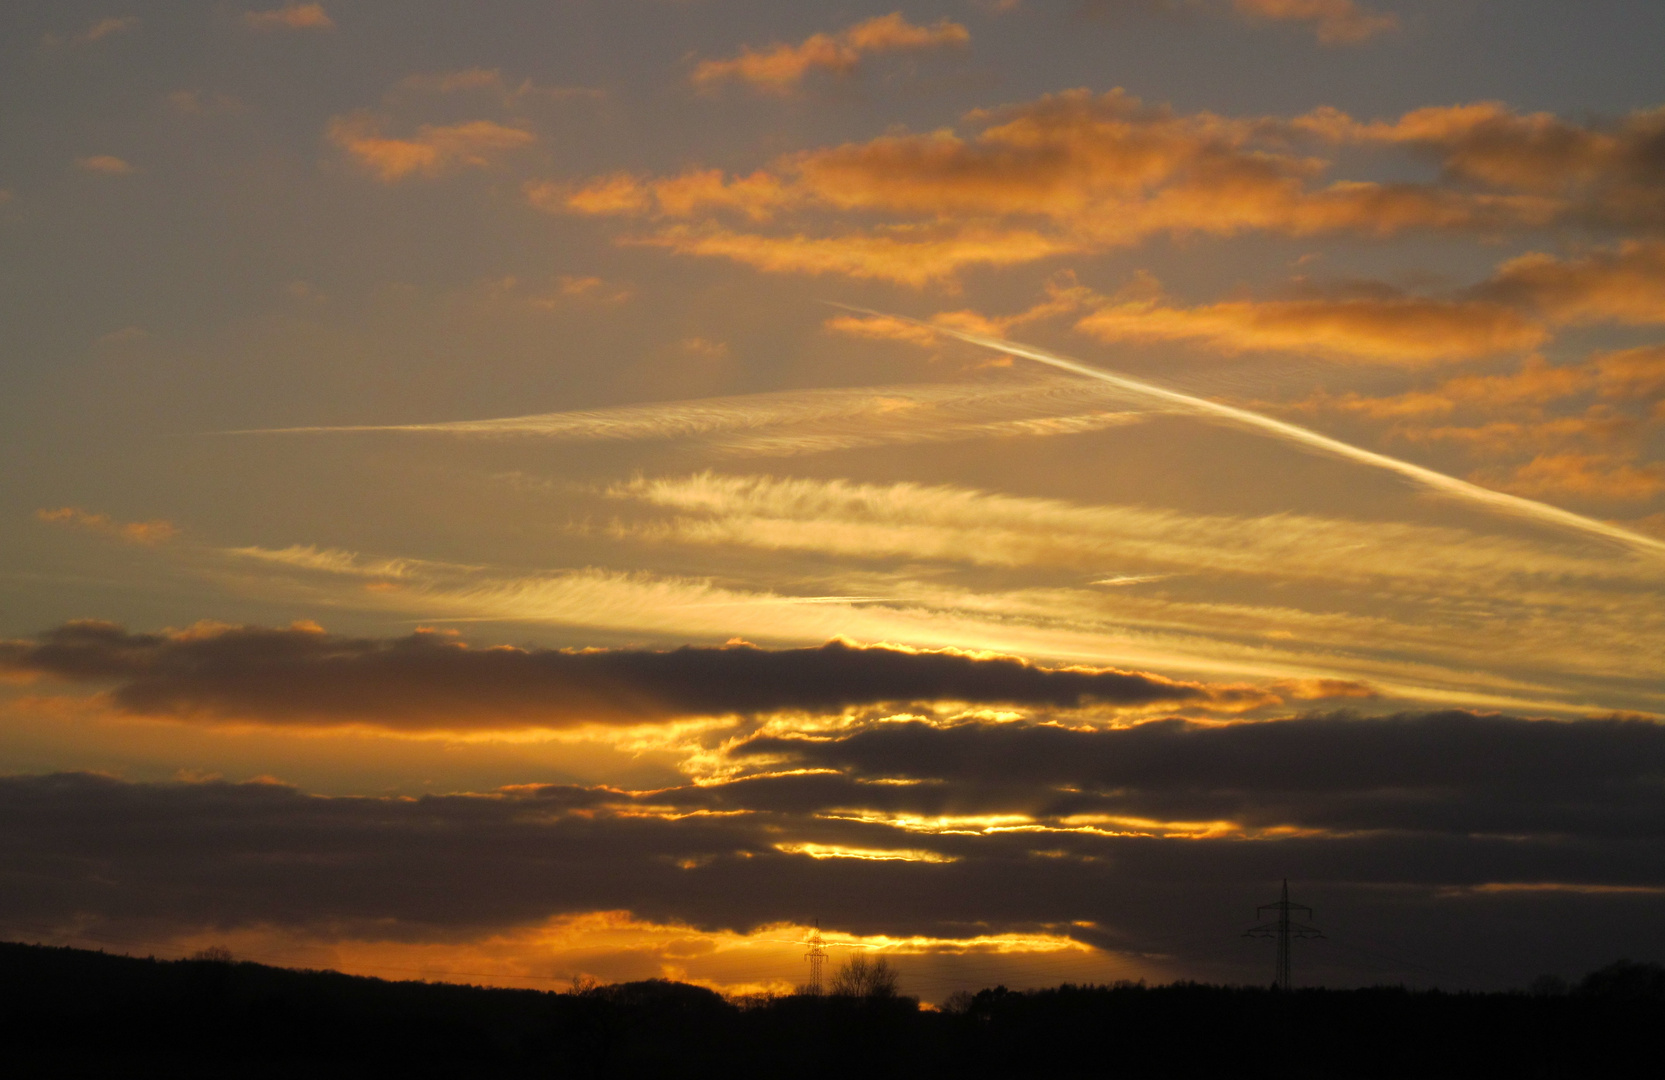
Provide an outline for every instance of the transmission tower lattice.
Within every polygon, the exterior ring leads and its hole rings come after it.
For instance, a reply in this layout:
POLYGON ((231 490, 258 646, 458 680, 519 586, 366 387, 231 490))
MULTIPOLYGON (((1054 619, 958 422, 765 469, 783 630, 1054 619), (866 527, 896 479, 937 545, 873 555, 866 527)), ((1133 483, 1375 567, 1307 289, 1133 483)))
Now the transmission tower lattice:
POLYGON ((817 919, 813 928, 809 933, 806 943, 810 947, 805 955, 810 967, 808 990, 811 995, 819 997, 823 992, 823 967, 827 954, 824 947, 817 919))
POLYGON ((810 977, 804 989, 810 995, 819 996, 824 993, 823 968, 829 954, 826 950, 830 948, 869 949, 878 947, 867 943, 827 941, 822 937, 818 918, 802 940, 766 939, 784 943, 807 946, 808 950, 804 955, 810 966, 810 977))
POLYGON ((1314 917, 1311 907, 1290 903, 1287 879, 1283 880, 1281 899, 1277 903, 1258 906, 1257 916, 1262 916, 1269 910, 1276 911, 1276 917, 1252 927, 1244 933, 1244 937, 1275 938, 1277 942, 1277 963, 1274 987, 1286 991, 1291 988, 1291 938, 1324 938, 1323 934, 1317 927, 1291 919, 1291 911, 1304 912, 1307 919, 1314 917))

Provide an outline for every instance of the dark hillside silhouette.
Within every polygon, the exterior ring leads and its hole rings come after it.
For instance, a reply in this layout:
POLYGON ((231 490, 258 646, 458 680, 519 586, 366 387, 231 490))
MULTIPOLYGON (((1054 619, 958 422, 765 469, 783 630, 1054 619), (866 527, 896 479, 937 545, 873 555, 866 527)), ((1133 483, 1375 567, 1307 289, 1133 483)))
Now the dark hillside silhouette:
POLYGON ((1395 988, 1283 991, 1203 985, 1076 987, 1020 992, 1000 987, 957 996, 944 1012, 922 1010, 881 974, 842 987, 855 993, 728 1000, 704 988, 656 980, 554 993, 382 980, 239 963, 218 952, 183 961, 154 961, 65 948, 0 943, 0 1037, 9 1076, 332 1078, 550 1077, 889 1077, 1368 1078, 1509 1076, 1511 1080, 1618 1075, 1633 1061, 1665 1060, 1665 967, 1621 960, 1570 986, 1542 981, 1532 993, 1456 994, 1395 988))

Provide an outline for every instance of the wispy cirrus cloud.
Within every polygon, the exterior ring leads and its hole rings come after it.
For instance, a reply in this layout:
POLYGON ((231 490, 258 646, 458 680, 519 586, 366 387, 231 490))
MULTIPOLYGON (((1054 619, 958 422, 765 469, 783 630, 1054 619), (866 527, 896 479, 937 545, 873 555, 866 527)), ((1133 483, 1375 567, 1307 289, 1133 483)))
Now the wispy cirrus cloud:
POLYGON ((970 34, 964 26, 944 18, 929 26, 912 25, 899 11, 865 20, 834 34, 817 33, 796 44, 777 43, 762 49, 744 48, 737 57, 701 61, 692 72, 691 81, 699 88, 713 88, 725 82, 740 82, 764 93, 783 94, 792 92, 812 70, 847 76, 869 55, 921 51, 969 44, 970 34))
POLYGON ((1203 515, 1138 506, 1097 506, 954 487, 910 484, 869 485, 838 481, 702 473, 684 477, 639 478, 609 487, 610 498, 637 501, 688 516, 636 526, 630 534, 681 542, 812 550, 852 556, 930 558, 994 566, 1065 566, 1085 568, 1129 564, 1164 572, 1184 571, 1302 579, 1357 586, 1393 579, 1400 590, 1495 589, 1514 574, 1630 577, 1665 582, 1665 569, 1553 553, 1531 544, 1428 526, 1361 522, 1283 513, 1273 516, 1203 515), (1403 551, 1425 551, 1425 561, 1406 563, 1403 551))
POLYGON ((1452 529, 1290 516, 1216 518, 1134 507, 1091 507, 975 492, 873 488, 812 481, 700 477, 635 484, 614 497, 672 511, 670 520, 620 519, 606 531, 633 543, 731 546, 771 555, 728 564, 747 572, 720 581, 597 568, 532 573, 355 555, 304 548, 266 558, 231 549, 197 570, 242 595, 402 616, 422 623, 508 623, 628 634, 633 641, 752 641, 800 646, 836 637, 930 649, 992 650, 1068 663, 1140 668, 1212 680, 1248 680, 1277 697, 1283 684, 1313 678, 1370 684, 1392 699, 1581 712, 1597 699, 1637 711, 1663 708, 1634 678, 1644 645, 1665 631, 1657 599, 1662 566, 1639 556, 1452 529), (1098 581, 1108 569, 1143 582, 1113 590, 1090 584, 962 583, 918 567, 930 563, 1068 569, 1098 581), (811 576, 775 556, 794 551, 836 556, 811 576), (371 576, 385 562, 398 565, 400 577, 371 576))

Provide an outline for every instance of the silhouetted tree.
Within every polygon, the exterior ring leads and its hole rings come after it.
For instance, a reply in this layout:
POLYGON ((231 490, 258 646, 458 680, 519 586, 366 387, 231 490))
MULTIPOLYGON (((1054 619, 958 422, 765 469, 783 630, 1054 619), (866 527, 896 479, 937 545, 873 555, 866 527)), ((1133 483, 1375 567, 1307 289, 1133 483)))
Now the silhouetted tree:
POLYGON ((1623 959, 1590 973, 1581 980, 1578 990, 1580 995, 1626 1001, 1665 1002, 1665 966, 1654 963, 1638 962, 1623 959))
POLYGON ((831 993, 838 996, 857 997, 867 999, 886 999, 897 997, 899 976, 896 970, 885 957, 870 958, 859 954, 850 958, 835 974, 831 984, 831 993))

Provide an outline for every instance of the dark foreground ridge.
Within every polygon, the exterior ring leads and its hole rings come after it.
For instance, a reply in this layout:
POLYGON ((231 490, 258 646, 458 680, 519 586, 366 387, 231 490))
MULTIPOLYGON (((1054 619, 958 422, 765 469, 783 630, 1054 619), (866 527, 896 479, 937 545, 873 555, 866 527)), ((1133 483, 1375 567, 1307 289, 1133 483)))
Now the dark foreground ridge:
POLYGON ((1452 994, 1396 988, 1279 991, 1202 985, 1075 987, 1019 992, 999 988, 957 998, 954 1010, 932 1013, 905 997, 789 997, 730 1001, 704 988, 656 980, 564 993, 401 982, 217 960, 156 961, 64 948, 0 943, 0 1034, 9 1076, 330 1078, 385 1077, 1034 1077, 1225 1078, 1582 1077, 1623 1074, 1635 1062, 1665 1060, 1665 967, 1621 962, 1588 976, 1578 986, 1533 993, 1452 994))

